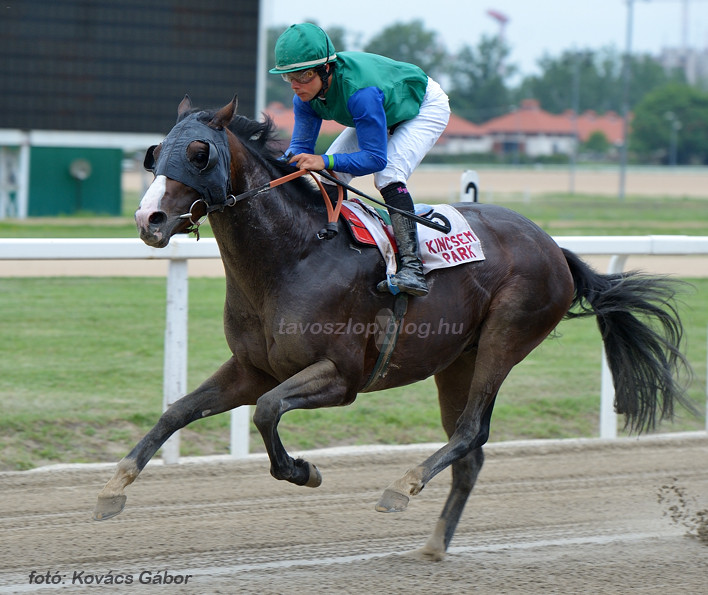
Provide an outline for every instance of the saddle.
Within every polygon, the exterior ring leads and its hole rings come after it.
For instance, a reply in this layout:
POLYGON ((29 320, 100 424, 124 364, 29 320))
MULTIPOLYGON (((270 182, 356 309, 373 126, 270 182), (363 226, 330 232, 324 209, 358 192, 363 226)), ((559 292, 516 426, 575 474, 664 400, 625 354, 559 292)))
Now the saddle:
MULTIPOLYGON (((360 210, 350 205, 357 204, 364 208, 366 208, 368 212, 386 234, 393 247, 394 251, 397 252, 397 248, 395 238, 393 233, 389 214, 384 209, 369 207, 357 199, 348 199, 343 203, 340 216, 345 222, 351 234, 356 242, 363 245, 373 246, 377 246, 377 243, 368 227, 357 214, 360 210)), ((371 224, 371 219, 366 219, 371 224)))
MULTIPOLYGON (((418 224, 419 250, 425 274, 436 269, 452 267, 485 259, 480 240, 472 230, 468 222, 460 212, 450 205, 436 205, 434 209, 430 205, 416 204, 416 214, 422 217, 428 216, 435 212, 443 215, 450 221, 451 229, 447 234, 418 224)), ((377 246, 387 266, 387 273, 395 273, 397 265, 396 260, 397 248, 388 213, 384 210, 374 208, 355 198, 349 198, 342 203, 340 216, 345 222, 355 242, 360 245, 377 246)))

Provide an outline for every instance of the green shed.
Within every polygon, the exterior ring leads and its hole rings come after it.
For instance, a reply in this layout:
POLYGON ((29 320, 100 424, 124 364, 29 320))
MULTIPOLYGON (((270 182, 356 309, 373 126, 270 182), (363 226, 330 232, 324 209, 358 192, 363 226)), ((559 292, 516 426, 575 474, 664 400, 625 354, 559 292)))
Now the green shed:
POLYGON ((121 178, 123 151, 117 148, 31 147, 28 202, 28 213, 29 217, 67 215, 79 213, 90 213, 98 215, 120 215, 122 203, 121 178))

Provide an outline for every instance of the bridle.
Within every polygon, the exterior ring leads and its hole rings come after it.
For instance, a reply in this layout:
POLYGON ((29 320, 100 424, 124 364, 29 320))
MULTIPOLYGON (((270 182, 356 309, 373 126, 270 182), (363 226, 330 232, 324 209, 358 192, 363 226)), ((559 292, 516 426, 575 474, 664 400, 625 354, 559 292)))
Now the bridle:
POLYGON ((329 173, 324 171, 316 172, 308 170, 298 170, 258 187, 237 195, 229 194, 223 202, 216 204, 210 205, 201 197, 194 202, 187 213, 179 216, 180 219, 188 219, 192 226, 185 232, 194 233, 199 240, 199 227, 209 213, 216 211, 222 211, 227 207, 231 207, 243 200, 267 191, 280 185, 307 174, 311 175, 320 189, 328 214, 328 221, 324 228, 317 233, 318 239, 331 239, 337 235, 337 223, 344 197, 344 188, 368 200, 388 209, 399 213, 425 226, 445 234, 449 233, 451 229, 451 224, 445 216, 432 210, 423 216, 408 212, 386 204, 337 179, 333 172, 329 173), (337 204, 333 206, 324 186, 316 174, 335 183, 338 189, 337 204), (195 212, 196 207, 200 210, 195 212))
POLYGON ((337 233, 337 221, 340 213, 344 195, 342 186, 338 184, 338 196, 336 205, 333 205, 322 183, 312 171, 306 170, 298 170, 271 181, 256 188, 249 190, 238 195, 228 194, 223 202, 210 205, 202 196, 193 202, 188 212, 179 216, 180 219, 188 219, 191 225, 185 232, 195 234, 197 241, 200 237, 199 228, 209 214, 216 211, 223 212, 225 208, 234 206, 243 200, 250 198, 309 173, 320 188, 327 211, 328 221, 324 228, 317 234, 318 239, 332 239, 337 233))

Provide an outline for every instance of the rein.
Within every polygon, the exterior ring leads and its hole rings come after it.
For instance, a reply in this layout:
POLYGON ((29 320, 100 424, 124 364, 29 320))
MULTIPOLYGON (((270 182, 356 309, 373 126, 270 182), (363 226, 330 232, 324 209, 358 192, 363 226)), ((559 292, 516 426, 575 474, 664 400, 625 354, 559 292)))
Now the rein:
POLYGON ((364 198, 401 214, 421 224, 446 234, 450 232, 451 226, 446 217, 433 211, 428 217, 423 217, 381 202, 349 185, 337 179, 335 175, 324 171, 316 172, 322 177, 336 183, 338 192, 337 202, 334 206, 322 183, 312 170, 298 170, 235 196, 230 193, 222 204, 209 205, 203 198, 197 199, 191 206, 189 211, 178 218, 190 220, 191 227, 187 229, 187 233, 194 233, 199 241, 199 227, 208 214, 215 211, 222 211, 227 207, 232 207, 240 201, 252 197, 307 174, 311 175, 321 192, 328 213, 328 221, 324 228, 318 232, 317 237, 321 239, 331 239, 337 235, 337 221, 340 214, 343 201, 345 188, 364 198), (440 223, 434 220, 438 219, 440 223))
POLYGON ((210 205, 201 197, 193 202, 188 212, 178 217, 182 219, 188 219, 191 225, 186 233, 194 233, 198 241, 200 237, 199 228, 208 214, 217 211, 222 211, 227 207, 232 207, 241 201, 252 197, 293 180, 306 174, 310 174, 317 184, 322 194, 328 216, 328 221, 325 227, 316 235, 320 239, 332 239, 337 233, 337 223, 341 210, 344 194, 342 186, 338 183, 338 196, 336 206, 333 205, 323 185, 313 172, 308 170, 298 170, 271 181, 263 185, 245 192, 238 195, 229 194, 223 203, 210 205))

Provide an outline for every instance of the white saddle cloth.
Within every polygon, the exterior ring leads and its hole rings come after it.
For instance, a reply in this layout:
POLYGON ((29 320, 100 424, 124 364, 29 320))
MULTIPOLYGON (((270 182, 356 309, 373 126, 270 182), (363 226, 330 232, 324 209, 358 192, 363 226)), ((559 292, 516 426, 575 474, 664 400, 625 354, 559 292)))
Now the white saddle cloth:
MULTIPOLYGON (((452 206, 443 204, 434 207, 418 203, 416 207, 416 214, 427 213, 432 210, 444 216, 450 221, 451 231, 446 234, 418 223, 417 225, 419 240, 420 254, 425 274, 433 270, 451 267, 485 259, 480 241, 462 214, 452 206)), ((383 228, 381 220, 375 210, 362 202, 355 199, 345 201, 346 206, 355 213, 371 234, 386 263, 387 275, 393 275, 397 269, 395 251, 389 236, 383 228)))

